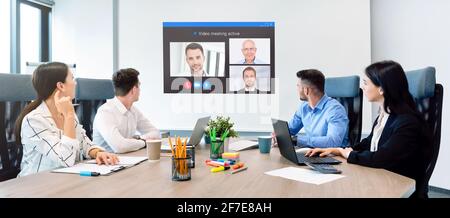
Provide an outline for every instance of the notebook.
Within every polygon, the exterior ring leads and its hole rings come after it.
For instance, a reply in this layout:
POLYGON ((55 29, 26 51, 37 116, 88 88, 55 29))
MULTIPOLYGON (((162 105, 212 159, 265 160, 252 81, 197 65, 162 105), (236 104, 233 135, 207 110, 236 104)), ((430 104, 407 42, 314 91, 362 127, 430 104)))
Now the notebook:
POLYGON ((247 149, 258 148, 258 143, 257 141, 245 140, 241 140, 234 142, 230 144, 229 145, 229 150, 236 151, 246 150, 247 149))
POLYGON ((97 165, 95 161, 96 160, 91 160, 81 163, 75 164, 75 165, 71 167, 63 168, 52 170, 52 172, 59 173, 69 173, 78 174, 83 171, 93 172, 97 172, 101 175, 108 175, 126 168, 134 166, 148 159, 147 157, 137 157, 119 156, 119 163, 115 165, 97 165))

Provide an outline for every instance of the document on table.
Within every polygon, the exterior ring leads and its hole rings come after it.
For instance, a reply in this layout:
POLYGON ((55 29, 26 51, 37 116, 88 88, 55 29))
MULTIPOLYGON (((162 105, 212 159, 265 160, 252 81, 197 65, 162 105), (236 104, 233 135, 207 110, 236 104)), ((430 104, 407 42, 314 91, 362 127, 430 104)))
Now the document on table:
POLYGON ((276 176, 284 178, 298 181, 308 183, 314 184, 318 185, 336 180, 344 177, 346 177, 342 175, 330 174, 323 174, 319 172, 310 169, 306 169, 294 167, 285 167, 287 168, 283 168, 266 172, 264 173, 271 176, 276 176))
MULTIPOLYGON (((129 166, 136 165, 148 159, 148 157, 142 156, 134 156, 136 157, 128 156, 118 156, 119 160, 119 163, 116 165, 122 165, 129 166)), ((96 160, 94 159, 84 162, 86 163, 91 164, 96 164, 96 160)))
POLYGON ((244 150, 246 149, 257 148, 258 146, 258 142, 256 141, 244 140, 240 140, 229 144, 229 150, 238 151, 244 150))
POLYGON ((147 157, 137 157, 119 156, 119 163, 115 165, 100 165, 96 164, 95 160, 91 160, 81 163, 75 164, 74 166, 52 170, 52 172, 61 173, 69 173, 78 174, 83 171, 92 172, 97 172, 101 174, 99 175, 107 175, 111 173, 119 171, 126 168, 131 167, 140 163, 148 159, 147 157))

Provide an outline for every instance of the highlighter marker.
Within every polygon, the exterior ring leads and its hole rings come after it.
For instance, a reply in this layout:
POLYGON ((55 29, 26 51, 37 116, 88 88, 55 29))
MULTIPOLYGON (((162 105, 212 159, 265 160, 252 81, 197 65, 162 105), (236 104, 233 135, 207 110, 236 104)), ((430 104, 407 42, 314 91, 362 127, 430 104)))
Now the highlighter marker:
POLYGON ((235 170, 240 168, 244 166, 244 163, 240 162, 241 163, 238 163, 232 166, 232 169, 235 170))
POLYGON ((83 171, 80 171, 80 176, 98 176, 101 174, 98 172, 83 171))
POLYGON ((212 172, 214 173, 219 172, 230 169, 230 167, 228 166, 223 167, 225 166, 220 166, 218 167, 212 168, 211 171, 212 172))
POLYGON ((212 167, 211 172, 215 173, 218 172, 223 171, 226 169, 222 166, 220 166, 218 167, 213 168, 212 167))

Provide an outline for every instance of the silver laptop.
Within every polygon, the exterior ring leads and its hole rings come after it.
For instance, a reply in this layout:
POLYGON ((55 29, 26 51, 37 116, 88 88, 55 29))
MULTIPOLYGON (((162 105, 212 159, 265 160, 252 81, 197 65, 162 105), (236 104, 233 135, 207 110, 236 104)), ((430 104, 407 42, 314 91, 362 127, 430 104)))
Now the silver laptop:
MULTIPOLYGON (((189 138, 188 145, 191 146, 196 146, 200 143, 204 133, 206 127, 209 121, 210 117, 210 116, 207 117, 199 118, 196 123, 191 135, 189 138)), ((167 138, 164 138, 162 142, 162 148, 160 148, 164 151, 170 151, 170 146, 167 138)))

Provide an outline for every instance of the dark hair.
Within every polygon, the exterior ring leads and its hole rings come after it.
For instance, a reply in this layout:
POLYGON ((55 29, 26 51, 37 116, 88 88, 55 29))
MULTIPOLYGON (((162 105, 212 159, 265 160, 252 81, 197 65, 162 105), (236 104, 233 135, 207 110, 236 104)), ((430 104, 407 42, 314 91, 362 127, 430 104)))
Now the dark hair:
POLYGON ((302 70, 298 72, 297 71, 297 76, 303 83, 304 81, 306 82, 313 86, 322 93, 324 93, 325 77, 321 71, 314 69, 308 69, 306 70, 302 70))
POLYGON ((16 120, 15 125, 15 131, 16 143, 21 146, 21 130, 22 122, 25 116, 32 111, 37 108, 40 104, 51 96, 55 90, 58 82, 65 83, 68 73, 69 68, 66 64, 58 62, 49 62, 51 63, 42 64, 37 67, 33 72, 32 81, 33 86, 37 94, 37 99, 28 104, 22 111, 16 120))
POLYGON ((242 74, 243 72, 243 78, 244 76, 246 71, 253 71, 255 74, 255 78, 256 76, 256 70, 252 67, 247 67, 243 70, 242 74))
POLYGON ((409 91, 409 87, 405 73, 401 65, 393 61, 380 61, 372 64, 365 69, 365 73, 375 86, 382 88, 383 92, 384 99, 384 103, 383 107, 386 112, 390 114, 396 114, 411 113, 419 115, 416 105, 412 96, 409 91))
POLYGON ((196 43, 190 43, 190 44, 186 46, 185 50, 185 54, 187 54, 187 51, 190 50, 200 49, 200 50, 203 56, 204 54, 203 48, 200 44, 196 43))
POLYGON ((126 69, 122 69, 113 74, 112 78, 115 90, 115 95, 118 96, 124 96, 128 94, 131 89, 135 86, 139 84, 139 80, 138 78, 139 72, 136 70, 132 68, 128 68, 126 69))

